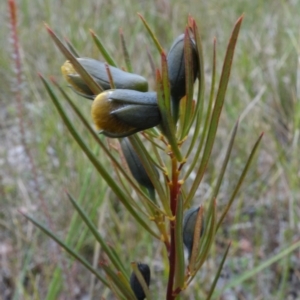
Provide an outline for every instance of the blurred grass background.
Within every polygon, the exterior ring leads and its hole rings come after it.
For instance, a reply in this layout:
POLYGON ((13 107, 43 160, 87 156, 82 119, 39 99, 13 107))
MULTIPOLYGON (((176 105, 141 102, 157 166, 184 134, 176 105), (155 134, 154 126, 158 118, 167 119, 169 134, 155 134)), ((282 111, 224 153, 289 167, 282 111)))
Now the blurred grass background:
MULTIPOLYGON (((55 244, 20 216, 20 211, 28 213, 45 223, 65 240, 69 233, 69 242, 91 261, 102 254, 81 222, 77 220, 66 198, 66 190, 80 200, 103 234, 128 263, 134 260, 147 262, 151 265, 153 281, 151 285, 158 299, 163 299, 165 288, 165 254, 163 248, 132 223, 130 218, 95 172, 70 136, 48 98, 36 73, 53 75, 65 86, 59 71, 64 59, 45 31, 44 21, 61 36, 69 39, 82 56, 100 58, 89 34, 90 27, 98 34, 120 65, 124 65, 118 29, 123 29, 133 63, 134 70, 153 81, 146 51, 148 46, 158 65, 159 59, 136 13, 140 12, 155 31, 163 47, 168 50, 174 38, 182 33, 189 13, 196 19, 201 30, 204 48, 206 79, 210 82, 213 37, 217 38, 217 58, 219 75, 227 43, 234 22, 244 12, 245 16, 236 50, 231 78, 211 163, 194 203, 205 201, 221 164, 229 134, 236 121, 240 117, 240 125, 230 165, 218 201, 220 206, 225 204, 256 138, 263 131, 265 135, 258 155, 231 211, 220 231, 211 258, 192 287, 184 293, 184 299, 202 299, 202 291, 207 289, 221 257, 220 249, 231 239, 232 245, 218 288, 247 272, 265 261, 300 238, 300 158, 299 153, 300 101, 300 4, 298 0, 237 1, 221 0, 201 1, 139 0, 110 1, 48 0, 16 0, 18 11, 18 33, 22 58, 22 115, 18 115, 18 107, 15 95, 16 88, 16 73, 12 51, 8 6, 7 1, 0 1, 1 44, 0 67, 1 76, 0 85, 0 269, 0 299, 87 299, 113 299, 109 292, 93 281, 87 271, 69 259, 55 244), (49 289, 57 266, 62 270, 57 293, 49 296, 49 289), (25 127, 25 138, 20 135, 20 123, 25 127), (73 217, 73 232, 69 232, 73 217), (28 156, 29 149, 33 162, 28 156)), ((224 291, 220 299, 300 299, 300 252, 297 250, 235 287, 224 291)), ((89 117, 90 105, 88 101, 72 94, 76 102, 89 117)), ((74 118, 83 134, 80 122, 74 118)), ((90 146, 97 151, 91 139, 90 146)))

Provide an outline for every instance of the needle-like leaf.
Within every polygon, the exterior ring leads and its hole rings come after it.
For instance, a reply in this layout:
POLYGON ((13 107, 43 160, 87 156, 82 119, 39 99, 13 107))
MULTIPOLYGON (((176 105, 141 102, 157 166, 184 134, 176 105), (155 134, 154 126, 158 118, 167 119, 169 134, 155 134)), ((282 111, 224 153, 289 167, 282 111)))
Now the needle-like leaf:
POLYGON ((82 257, 66 244, 53 233, 50 231, 43 225, 31 217, 27 215, 24 214, 25 217, 36 226, 40 229, 47 235, 50 237, 58 244, 64 249, 72 256, 83 265, 92 273, 104 284, 107 286, 109 286, 108 282, 105 280, 103 276, 99 274, 97 270, 96 270, 82 257))
POLYGON ((226 92, 229 79, 232 62, 236 43, 243 17, 242 15, 236 23, 232 32, 232 34, 227 47, 227 51, 225 56, 218 92, 216 98, 215 104, 211 121, 202 158, 197 174, 186 200, 189 203, 194 196, 203 177, 206 167, 208 163, 213 146, 219 122, 220 115, 222 110, 226 92))
POLYGON ((128 72, 133 72, 133 70, 130 58, 127 47, 125 37, 124 39, 124 34, 122 29, 121 28, 119 32, 122 48, 123 54, 125 61, 125 62, 127 69, 128 72))
POLYGON ((117 65, 116 63, 105 47, 101 40, 94 31, 90 29, 90 33, 92 37, 95 44, 99 50, 105 60, 108 64, 112 66, 117 67, 117 65))
POLYGON ((119 199, 130 213, 136 220, 141 225, 150 233, 154 236, 160 238, 149 226, 144 220, 133 208, 127 198, 123 190, 122 190, 111 176, 105 167, 103 166, 95 155, 87 146, 80 135, 78 133, 71 121, 66 114, 53 90, 48 82, 44 77, 40 75, 45 87, 49 94, 51 99, 56 107, 59 113, 70 132, 81 148, 86 155, 99 173, 100 174, 118 197, 119 199))
POLYGON ((217 226, 216 230, 218 230, 231 206, 239 190, 248 171, 251 163, 257 150, 263 136, 263 132, 259 137, 254 146, 247 161, 245 166, 239 179, 237 185, 229 199, 228 203, 225 208, 217 224, 217 226))
POLYGON ((50 27, 46 24, 45 25, 45 26, 49 34, 59 49, 62 53, 71 63, 74 67, 75 69, 82 78, 93 92, 96 95, 102 92, 102 88, 97 84, 93 78, 81 65, 76 58, 72 53, 62 42, 50 27))

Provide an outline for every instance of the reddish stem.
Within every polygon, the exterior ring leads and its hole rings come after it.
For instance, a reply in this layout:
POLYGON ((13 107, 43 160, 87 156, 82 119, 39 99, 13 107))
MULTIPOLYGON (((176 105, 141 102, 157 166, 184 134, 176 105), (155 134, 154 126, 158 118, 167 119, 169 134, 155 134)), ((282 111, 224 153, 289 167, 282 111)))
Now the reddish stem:
POLYGON ((38 175, 35 163, 31 152, 29 148, 26 140, 25 131, 26 123, 24 127, 25 119, 24 121, 23 101, 21 92, 22 84, 23 84, 22 77, 22 67, 20 51, 20 46, 18 37, 17 26, 17 8, 16 4, 14 0, 10 0, 8 1, 10 17, 11 33, 13 52, 13 63, 15 64, 16 74, 15 90, 14 90, 17 103, 18 118, 19 122, 20 138, 26 154, 29 160, 30 167, 35 185, 35 189, 41 202, 42 207, 45 214, 50 225, 51 225, 51 219, 42 193, 39 187, 38 180, 38 175))
MULTIPOLYGON (((8 0, 9 16, 9 20, 11 28, 10 33, 12 42, 13 62, 15 66, 15 73, 16 79, 14 93, 16 99, 19 125, 20 137, 21 142, 24 148, 26 154, 29 160, 29 164, 35 186, 35 190, 39 199, 44 213, 48 222, 50 229, 53 228, 52 222, 46 202, 38 183, 38 174, 34 158, 26 140, 25 129, 27 127, 25 122, 23 105, 22 88, 23 83, 22 76, 22 64, 20 50, 20 45, 18 36, 17 23, 17 5, 15 0, 8 0)), ((74 286, 71 277, 68 272, 67 277, 69 288, 71 294, 71 289, 70 287, 74 286)), ((53 261, 57 261, 58 259, 56 255, 59 254, 59 249, 57 246, 56 252, 52 258, 53 261)), ((67 270, 66 262, 62 259, 62 264, 65 270, 67 270)))
MULTIPOLYGON (((175 234, 175 226, 176 220, 170 220, 170 237, 169 260, 169 275, 167 291, 166 300, 174 300, 176 296, 173 293, 173 288, 176 266, 176 257, 175 234)), ((178 184, 178 180, 179 172, 177 168, 177 161, 175 157, 171 155, 172 163, 172 181, 170 187, 170 205, 173 216, 176 216, 177 206, 177 201, 180 190, 180 185, 178 184)))

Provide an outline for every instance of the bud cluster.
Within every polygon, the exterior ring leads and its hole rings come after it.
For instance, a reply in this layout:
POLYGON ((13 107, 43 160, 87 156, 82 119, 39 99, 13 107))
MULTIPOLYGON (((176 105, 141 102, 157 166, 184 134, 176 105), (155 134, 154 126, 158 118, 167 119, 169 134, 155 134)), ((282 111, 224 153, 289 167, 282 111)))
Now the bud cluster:
MULTIPOLYGON (((88 85, 80 76, 70 61, 66 61, 61 68, 62 73, 72 89, 78 94, 93 101, 91 113, 92 117, 97 129, 106 136, 116 138, 128 136, 141 131, 160 125, 161 121, 160 113, 157 102, 157 93, 154 91, 148 91, 148 83, 145 78, 137 74, 127 72, 115 67, 110 66, 103 62, 90 58, 76 58, 81 65, 91 76, 104 92, 95 95, 88 85), (111 75, 114 87, 112 90, 110 76, 111 75), (107 67, 110 73, 108 75, 107 67)), ((182 34, 176 38, 171 47, 167 57, 169 81, 170 82, 171 100, 173 106, 178 106, 179 101, 186 95, 186 76, 184 46, 185 35, 182 34)), ((194 82, 199 74, 198 54, 194 40, 188 37, 192 51, 191 59, 193 64, 193 74, 194 82)))
MULTIPOLYGON (((154 180, 159 180, 158 170, 154 167, 154 173, 158 176, 149 176, 142 159, 128 137, 134 134, 157 126, 163 133, 163 113, 159 104, 159 90, 148 91, 148 83, 146 79, 138 74, 130 73, 108 64, 91 58, 76 58, 77 61, 101 89, 100 94, 95 94, 87 83, 69 60, 62 65, 61 70, 64 77, 74 92, 83 97, 92 100, 91 115, 96 128, 99 133, 111 138, 119 138, 122 151, 127 164, 132 176, 142 188, 146 188, 153 205, 157 205, 155 195, 154 180)), ((179 106, 181 99, 185 97, 187 93, 188 80, 193 81, 188 84, 193 84, 200 75, 197 46, 195 40, 186 32, 175 39, 166 57, 167 64, 168 86, 170 98, 169 103, 170 110, 176 123, 180 115, 179 106), (185 68, 188 60, 190 69, 185 68), (190 73, 187 78, 187 71, 190 73)), ((130 278, 130 286, 137 299, 145 299, 145 284, 149 288, 150 280, 150 269, 148 265, 140 263, 137 267, 139 276, 134 271, 130 278)), ((193 247, 194 234, 199 208, 188 210, 184 215, 182 225, 182 239, 190 258, 193 247)))

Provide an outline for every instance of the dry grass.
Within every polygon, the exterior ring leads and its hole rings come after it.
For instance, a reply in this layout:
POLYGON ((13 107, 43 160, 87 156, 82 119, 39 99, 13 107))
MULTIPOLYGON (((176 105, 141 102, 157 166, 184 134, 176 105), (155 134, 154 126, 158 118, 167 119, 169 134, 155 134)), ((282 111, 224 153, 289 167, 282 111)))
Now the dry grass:
MULTIPOLYGON (((37 72, 61 78, 59 68, 64 60, 46 34, 43 23, 48 23, 58 33, 69 38, 83 56, 99 57, 88 33, 89 28, 94 29, 114 54, 119 63, 123 65, 118 34, 119 27, 123 28, 125 37, 128 38, 135 71, 150 77, 150 66, 147 62, 145 31, 135 12, 141 12, 157 34, 163 46, 168 49, 173 39, 183 30, 187 14, 191 13, 200 24, 204 45, 207 76, 211 71, 212 40, 215 35, 218 42, 218 62, 223 58, 226 44, 233 23, 241 13, 245 12, 245 19, 239 39, 225 106, 211 164, 195 201, 204 201, 208 196, 222 160, 230 131, 239 116, 240 126, 231 162, 218 201, 221 206, 225 204, 242 168, 243 163, 260 131, 265 133, 260 151, 237 199, 218 235, 218 239, 210 261, 201 275, 202 282, 209 281, 226 243, 232 239, 232 245, 219 287, 253 268, 299 239, 300 193, 300 167, 299 152, 300 98, 299 59, 300 55, 299 24, 300 6, 297 0, 281 1, 236 1, 222 0, 177 2, 173 4, 169 1, 97 1, 82 2, 77 0, 59 1, 18 1, 18 30, 22 62, 22 84, 21 89, 23 113, 20 119, 15 97, 16 77, 11 49, 7 1, 0 1, 0 17, 3 33, 0 37, 1 50, 0 119, 0 299, 45 299, 56 265, 63 269, 62 291, 57 299, 82 299, 91 293, 90 275, 77 264, 71 264, 61 250, 22 217, 18 211, 27 212, 44 222, 62 237, 66 237, 73 212, 65 198, 65 189, 82 200, 86 209, 104 234, 128 262, 142 258, 146 261, 152 261, 153 275, 153 289, 157 291, 157 299, 162 299, 165 283, 156 279, 164 275, 164 251, 132 225, 130 218, 105 187, 64 127, 37 77, 37 72), (33 166, 24 147, 29 148, 38 177, 33 176, 33 166), (25 146, 20 133, 20 121, 25 128, 25 146)), ((221 299, 300 299, 300 252, 297 250, 233 289, 226 290, 221 299)), ((95 249, 94 241, 79 221, 71 240, 75 245, 80 237, 79 251, 91 260, 95 249)), ((201 299, 200 290, 204 288, 195 281, 194 289, 185 293, 184 299, 201 299)), ((95 284, 93 300, 110 294, 95 284)), ((76 96, 76 101, 88 116, 90 104, 76 96)))

